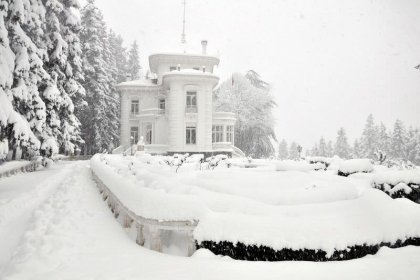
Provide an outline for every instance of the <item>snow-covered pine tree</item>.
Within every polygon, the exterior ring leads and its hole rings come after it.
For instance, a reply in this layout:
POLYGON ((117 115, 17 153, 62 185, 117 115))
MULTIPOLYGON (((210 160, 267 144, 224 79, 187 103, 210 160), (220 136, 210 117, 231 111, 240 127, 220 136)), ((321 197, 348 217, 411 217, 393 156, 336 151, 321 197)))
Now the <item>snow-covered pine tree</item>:
MULTIPOLYGON (((15 55, 15 59, 14 80, 11 92, 13 97, 13 106, 17 112, 24 116, 29 123, 33 132, 42 142, 41 149, 45 151, 48 150, 54 150, 56 146, 46 128, 46 110, 45 105, 41 97, 45 88, 50 78, 43 66, 43 62, 47 55, 43 34, 43 25, 45 21, 45 10, 41 2, 37 0, 27 1, 17 0, 11 2, 9 6, 9 14, 8 21, 10 44, 11 48, 15 55)), ((24 146, 22 156, 27 156, 28 152, 24 146)), ((13 143, 14 156, 18 143, 13 143)))
POLYGON ((388 154, 390 149, 390 137, 387 131, 387 129, 385 125, 381 122, 381 123, 377 129, 378 133, 378 145, 377 150, 381 151, 381 153, 386 154, 388 154))
POLYGON ((288 147, 287 143, 285 139, 282 139, 282 140, 279 145, 278 156, 278 158, 283 160, 288 158, 288 147))
POLYGON ((107 141, 107 150, 111 151, 118 146, 119 136, 119 96, 115 87, 117 83, 117 74, 118 72, 116 58, 114 50, 112 48, 111 41, 104 21, 103 24, 104 25, 103 32, 103 38, 105 38, 104 45, 104 56, 108 71, 108 84, 107 86, 108 88, 106 96, 107 114, 107 141))
POLYGON ((61 34, 61 26, 60 19, 62 18, 64 6, 57 0, 44 0, 46 11, 46 22, 45 33, 48 56, 44 64, 47 71, 51 78, 48 82, 43 97, 46 107, 46 127, 47 133, 55 139, 62 152, 71 154, 74 150, 74 145, 71 141, 72 139, 71 135, 74 130, 72 128, 73 106, 72 102, 65 89, 65 85, 67 78, 65 73, 67 64, 67 57, 68 47, 61 34))
POLYGON ((310 153, 311 156, 319 156, 319 152, 318 143, 314 143, 314 145, 311 150, 310 153))
POLYGON ((89 105, 82 110, 82 130, 86 144, 84 153, 91 154, 112 149, 116 137, 118 133, 117 119, 115 116, 115 105, 119 101, 115 97, 116 93, 112 91, 115 84, 111 74, 108 70, 111 60, 108 40, 105 22, 104 23, 101 11, 95 5, 94 0, 88 0, 87 4, 82 11, 82 24, 83 28, 80 36, 82 44, 84 56, 85 79, 84 86, 86 93, 86 100, 89 105))
POLYGON ((128 56, 127 69, 127 73, 129 76, 131 80, 136 80, 140 78, 140 71, 141 67, 140 64, 140 60, 137 42, 135 41, 134 41, 130 48, 128 56))
POLYGON ((404 159, 408 158, 406 153, 407 149, 406 146, 408 137, 406 131, 405 127, 402 121, 400 120, 396 120, 392 134, 391 141, 391 148, 390 153, 393 158, 398 159, 404 159))
POLYGON ((28 122, 19 113, 15 111, 10 100, 12 98, 10 90, 13 84, 13 74, 15 66, 14 64, 15 56, 9 46, 8 31, 6 27, 6 19, 8 15, 9 9, 8 1, 0 0, 0 82, 0 160, 2 160, 6 157, 10 145, 18 145, 22 147, 27 147, 28 153, 38 150, 40 146, 40 143, 31 130, 28 122))
POLYGON ((352 158, 358 158, 362 157, 363 151, 361 149, 359 141, 356 138, 353 145, 352 154, 352 158))
POLYGON ((361 156, 373 159, 375 158, 375 154, 378 144, 378 133, 377 128, 374 122, 374 119, 372 114, 370 114, 367 119, 360 141, 360 145, 362 152, 361 156))
POLYGON ((331 140, 329 140, 327 144, 327 156, 329 157, 333 157, 334 155, 334 150, 333 145, 331 140))
POLYGON ((274 148, 272 142, 276 141, 274 130, 274 119, 272 115, 272 109, 276 105, 268 88, 260 88, 254 85, 254 81, 239 73, 234 73, 232 77, 223 82, 215 92, 214 101, 214 106, 217 111, 230 111, 236 113, 237 121, 235 127, 235 145, 247 154, 257 158, 264 157, 268 157, 274 154, 274 148))
POLYGON ((289 159, 293 160, 297 160, 299 156, 298 149, 298 144, 296 142, 292 142, 290 145, 289 152, 289 159))
POLYGON ((338 130, 337 135, 336 142, 334 148, 334 153, 341 158, 347 159, 350 158, 351 150, 351 148, 349 144, 348 143, 346 133, 344 128, 343 127, 338 130))
POLYGON ((123 40, 121 36, 116 34, 115 33, 114 31, 110 30, 109 35, 109 40, 110 48, 112 53, 115 58, 115 75, 114 79, 116 80, 117 84, 126 81, 127 77, 127 53, 126 49, 123 45, 123 40))
POLYGON ((64 86, 65 90, 71 99, 74 106, 74 118, 72 127, 74 130, 72 134, 68 133, 72 140, 80 146, 83 142, 81 135, 81 128, 80 119, 82 110, 86 107, 87 104, 85 100, 85 90, 82 84, 84 80, 82 60, 82 50, 79 36, 82 29, 80 15, 80 5, 78 0, 60 0, 63 4, 63 10, 61 24, 62 37, 66 43, 68 51, 67 56, 67 61, 65 70, 66 80, 64 86))
POLYGON ((417 128, 410 128, 408 132, 408 138, 407 145, 406 149, 407 159, 411 162, 417 165, 420 165, 420 130, 417 128))
POLYGON ((324 138, 325 137, 321 137, 319 141, 318 148, 318 155, 324 157, 326 157, 328 152, 327 150, 328 150, 326 142, 324 138))

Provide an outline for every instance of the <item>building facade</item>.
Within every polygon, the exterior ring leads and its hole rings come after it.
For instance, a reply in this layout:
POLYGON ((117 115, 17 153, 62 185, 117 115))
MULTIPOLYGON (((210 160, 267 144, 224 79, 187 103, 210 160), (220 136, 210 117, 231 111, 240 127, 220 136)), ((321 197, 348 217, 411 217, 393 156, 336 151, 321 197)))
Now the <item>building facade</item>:
POLYGON ((145 79, 120 83, 117 87, 121 98, 121 117, 120 150, 127 150, 142 137, 145 144, 145 150, 150 153, 161 154, 186 153, 228 153, 234 155, 243 155, 240 150, 234 147, 234 126, 236 119, 234 113, 228 112, 213 112, 213 88, 218 84, 219 77, 213 73, 219 62, 219 58, 205 54, 207 41, 202 41, 202 54, 178 54, 162 53, 154 54, 149 57, 150 71, 154 74, 155 79, 145 79))

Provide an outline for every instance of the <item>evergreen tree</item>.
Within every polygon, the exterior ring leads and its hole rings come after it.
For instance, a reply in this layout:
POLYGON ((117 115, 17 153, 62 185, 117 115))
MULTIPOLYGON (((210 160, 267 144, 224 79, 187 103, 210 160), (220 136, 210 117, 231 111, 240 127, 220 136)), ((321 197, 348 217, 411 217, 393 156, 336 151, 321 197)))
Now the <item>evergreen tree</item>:
POLYGON ((380 126, 377 128, 378 134, 378 150, 379 150, 383 153, 388 154, 390 149, 390 137, 388 133, 385 125, 381 122, 380 126))
POLYGON ((419 160, 420 158, 420 133, 419 129, 410 128, 408 132, 408 139, 406 149, 407 160, 415 164, 420 164, 419 160))
POLYGON ((101 13, 94 3, 94 0, 88 0, 87 4, 82 11, 82 24, 83 28, 80 35, 84 56, 85 80, 84 87, 86 91, 86 99, 88 106, 82 109, 81 117, 82 119, 82 130, 86 144, 84 153, 92 154, 109 149, 111 144, 114 140, 109 132, 111 121, 109 120, 108 107, 110 100, 110 75, 108 71, 107 43, 106 30, 105 24, 101 13))
POLYGON ((354 142, 352 152, 352 158, 361 158, 363 153, 362 149, 361 148, 358 140, 356 139, 354 142))
POLYGON ((393 131, 391 141, 391 149, 390 153, 393 158, 398 159, 406 159, 407 157, 406 150, 407 136, 405 127, 401 120, 396 120, 393 131))
POLYGON ((298 149, 298 144, 296 142, 292 142, 290 146, 289 153, 289 159, 293 160, 297 160, 299 156, 298 149))
POLYGON ((319 156, 319 152, 318 143, 315 143, 310 152, 311 156, 319 156))
POLYGON ((10 145, 14 146, 24 147, 30 152, 38 150, 40 146, 40 143, 31 130, 28 122, 19 113, 15 111, 10 101, 11 95, 10 91, 13 84, 13 74, 15 67, 14 62, 15 56, 9 46, 8 31, 6 27, 6 22, 9 10, 8 1, 0 0, 0 82, 0 147, 2 151, 0 151, 0 159, 3 159, 7 153, 10 145))
POLYGON ((375 126, 374 119, 372 114, 370 114, 367 119, 367 121, 360 140, 360 144, 362 152, 361 156, 373 159, 375 158, 375 152, 377 148, 378 142, 378 136, 377 127, 375 126))
POLYGON ((318 155, 324 157, 326 157, 328 152, 327 150, 328 150, 326 142, 324 138, 325 137, 321 137, 319 141, 318 150, 318 155))
MULTIPOLYGON (((44 151, 52 147, 46 143, 54 144, 48 141, 50 137, 46 128, 46 111, 45 104, 41 98, 42 93, 37 86, 47 84, 50 77, 43 68, 43 61, 46 56, 46 48, 42 44, 43 23, 45 20, 45 10, 40 2, 35 0, 24 4, 21 0, 10 2, 9 9, 8 21, 10 45, 15 57, 13 77, 13 84, 11 89, 12 103, 16 111, 28 121, 33 132, 43 143, 41 147, 44 151)), ((16 155, 16 150, 19 146, 19 143, 13 142, 13 159, 16 155)), ((23 149, 23 156, 28 156, 28 152, 24 146, 23 149)))
POLYGON ((340 128, 337 133, 336 143, 335 144, 334 149, 335 155, 340 156, 338 157, 346 159, 350 158, 351 149, 349 144, 348 143, 346 133, 344 129, 345 128, 340 128))
POLYGON ((60 113, 62 124, 61 130, 62 134, 62 139, 61 148, 62 152, 74 152, 75 147, 79 148, 84 142, 81 136, 81 125, 79 115, 82 109, 87 104, 84 100, 85 96, 85 90, 82 85, 83 79, 82 56, 82 52, 79 35, 81 29, 81 25, 79 13, 80 7, 78 0, 60 0, 63 8, 60 17, 60 24, 62 38, 66 45, 66 61, 62 69, 64 76, 59 85, 66 94, 64 100, 60 113))
POLYGON ((327 156, 329 157, 333 157, 334 155, 334 150, 333 145, 331 140, 329 140, 327 146, 327 156))
POLYGON ((282 140, 279 145, 278 158, 283 160, 288 158, 288 147, 287 143, 285 139, 282 139, 282 140))
POLYGON ((242 74, 234 73, 231 79, 224 81, 215 93, 214 100, 213 98, 215 110, 235 112, 237 119, 235 127, 235 145, 239 148, 246 154, 259 158, 264 157, 268 157, 274 154, 274 149, 273 144, 276 140, 274 129, 274 119, 272 114, 272 110, 276 105, 272 96, 269 88, 261 88, 254 86, 255 81, 251 80, 242 74))
POLYGON ((131 80, 135 80, 140 79, 140 68, 141 70, 140 64, 140 60, 138 50, 138 46, 136 41, 134 41, 129 51, 128 59, 127 72, 128 74, 131 78, 131 80))
POLYGON ((123 40, 121 36, 120 35, 116 35, 112 30, 110 30, 109 35, 109 41, 111 52, 112 53, 114 57, 115 65, 112 66, 115 67, 114 80, 116 80, 117 84, 126 81, 127 72, 127 52, 123 45, 123 40))

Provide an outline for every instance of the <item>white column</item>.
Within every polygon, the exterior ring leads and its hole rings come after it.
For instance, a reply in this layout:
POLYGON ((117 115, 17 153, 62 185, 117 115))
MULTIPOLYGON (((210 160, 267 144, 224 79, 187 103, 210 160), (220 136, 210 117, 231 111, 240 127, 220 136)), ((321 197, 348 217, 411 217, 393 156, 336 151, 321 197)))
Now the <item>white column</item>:
POLYGON ((120 139, 120 143, 124 148, 128 148, 130 145, 130 126, 129 122, 130 106, 130 100, 128 96, 127 97, 127 92, 122 92, 120 93, 121 97, 121 105, 120 120, 121 124, 120 139))

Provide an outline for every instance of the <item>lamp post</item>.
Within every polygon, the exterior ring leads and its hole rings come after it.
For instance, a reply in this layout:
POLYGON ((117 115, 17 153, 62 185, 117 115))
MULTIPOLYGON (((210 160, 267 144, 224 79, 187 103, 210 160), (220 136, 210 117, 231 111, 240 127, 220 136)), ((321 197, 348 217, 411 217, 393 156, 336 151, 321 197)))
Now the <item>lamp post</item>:
POLYGON ((133 145, 134 137, 132 136, 130 136, 130 143, 131 153, 131 157, 133 154, 133 145))

